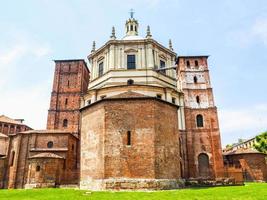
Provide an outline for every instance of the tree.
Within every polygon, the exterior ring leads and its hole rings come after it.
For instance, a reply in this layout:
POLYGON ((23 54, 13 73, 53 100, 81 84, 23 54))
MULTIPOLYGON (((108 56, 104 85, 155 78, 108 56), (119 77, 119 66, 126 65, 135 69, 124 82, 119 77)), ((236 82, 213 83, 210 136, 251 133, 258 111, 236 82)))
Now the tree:
POLYGON ((256 136, 256 143, 254 144, 254 148, 260 152, 265 153, 267 154, 267 131, 260 134, 261 135, 256 136))

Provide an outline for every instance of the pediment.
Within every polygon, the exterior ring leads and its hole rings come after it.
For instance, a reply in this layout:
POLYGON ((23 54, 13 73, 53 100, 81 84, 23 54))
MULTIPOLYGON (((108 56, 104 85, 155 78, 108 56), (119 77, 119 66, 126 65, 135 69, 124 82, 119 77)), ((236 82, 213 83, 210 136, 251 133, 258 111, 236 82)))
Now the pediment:
POLYGON ((136 52, 134 53, 138 52, 138 50, 134 48, 129 48, 127 49, 123 52, 127 53, 136 52))

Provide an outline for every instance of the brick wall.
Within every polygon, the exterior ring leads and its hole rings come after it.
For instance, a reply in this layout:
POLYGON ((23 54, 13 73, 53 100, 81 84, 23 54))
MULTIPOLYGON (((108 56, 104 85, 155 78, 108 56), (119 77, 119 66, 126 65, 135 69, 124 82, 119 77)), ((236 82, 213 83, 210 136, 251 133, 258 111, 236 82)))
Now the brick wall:
POLYGON ((89 184, 91 178, 96 179, 120 178, 137 179, 176 179, 180 178, 179 132, 178 130, 177 107, 154 99, 121 99, 111 100, 105 99, 97 103, 91 105, 82 111, 81 139, 81 185, 89 184), (131 137, 130 145, 128 145, 128 139, 129 130, 131 137))
POLYGON ((51 95, 50 106, 48 114, 47 125, 47 129, 57 129, 66 130, 74 133, 78 135, 79 131, 79 117, 80 99, 82 95, 87 92, 87 88, 89 80, 89 71, 84 60, 58 60, 54 62, 56 63, 55 69, 53 86, 51 95), (67 120, 67 125, 64 126, 64 120, 67 120))

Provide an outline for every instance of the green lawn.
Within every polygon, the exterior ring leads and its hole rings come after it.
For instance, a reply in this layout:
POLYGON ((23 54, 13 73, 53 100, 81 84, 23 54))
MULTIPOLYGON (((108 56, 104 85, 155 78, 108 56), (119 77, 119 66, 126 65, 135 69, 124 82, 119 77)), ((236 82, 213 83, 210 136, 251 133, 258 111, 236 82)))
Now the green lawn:
POLYGON ((225 187, 203 188, 197 188, 185 189, 166 191, 144 192, 93 192, 89 194, 86 194, 86 191, 81 190, 67 189, 44 189, 22 190, 0 190, 0 200, 88 200, 102 200, 100 199, 109 200, 133 199, 144 200, 142 199, 153 200, 157 199, 162 200, 162 199, 189 200, 231 200, 267 200, 267 183, 249 183, 244 186, 231 186, 225 187))

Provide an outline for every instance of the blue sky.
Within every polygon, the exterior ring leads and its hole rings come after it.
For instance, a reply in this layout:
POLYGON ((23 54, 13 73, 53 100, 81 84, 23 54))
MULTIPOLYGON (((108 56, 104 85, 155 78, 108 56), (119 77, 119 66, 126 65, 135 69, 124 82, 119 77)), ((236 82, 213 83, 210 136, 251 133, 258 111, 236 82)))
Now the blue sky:
POLYGON ((204 0, 200 1, 196 0, 100 0, 96 1, 82 0, 30 0, 18 1, 10 0, 1 2, 0 13, 0 113, 15 118, 24 118, 26 123, 36 129, 41 129, 45 128, 53 76, 54 66, 53 59, 63 59, 86 58, 90 51, 94 39, 98 48, 110 38, 111 26, 115 26, 117 38, 122 38, 124 34, 124 24, 129 15, 128 11, 132 8, 136 11, 135 16, 138 20, 140 25, 140 35, 145 35, 146 26, 150 24, 152 37, 167 47, 169 38, 172 39, 174 49, 180 55, 191 55, 206 54, 210 55, 209 64, 215 99, 218 109, 223 145, 233 142, 240 138, 249 138, 267 129, 267 86, 266 82, 267 68, 267 0, 204 0))

